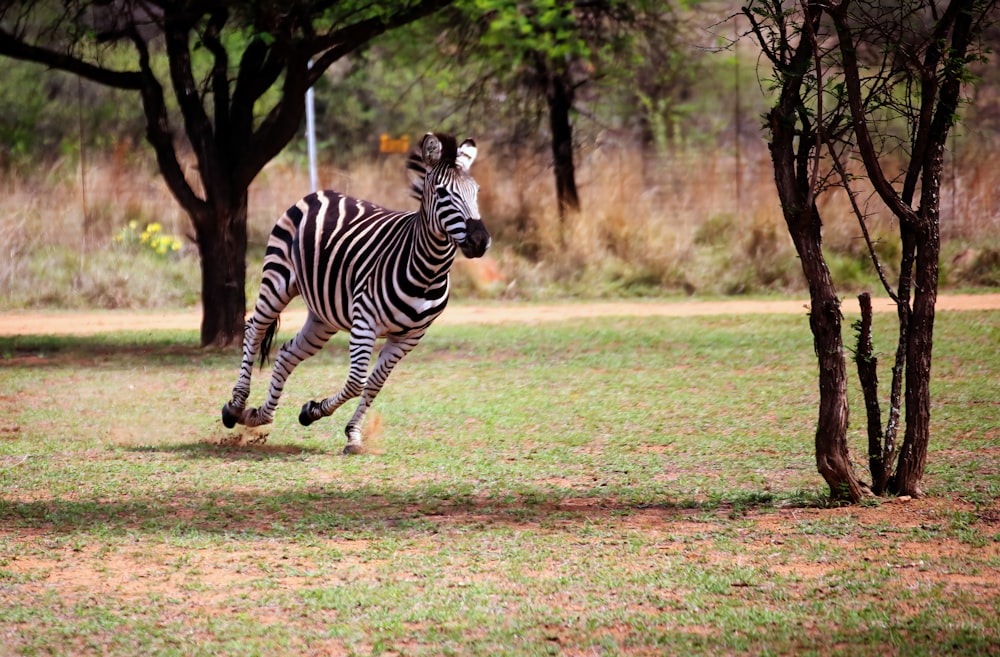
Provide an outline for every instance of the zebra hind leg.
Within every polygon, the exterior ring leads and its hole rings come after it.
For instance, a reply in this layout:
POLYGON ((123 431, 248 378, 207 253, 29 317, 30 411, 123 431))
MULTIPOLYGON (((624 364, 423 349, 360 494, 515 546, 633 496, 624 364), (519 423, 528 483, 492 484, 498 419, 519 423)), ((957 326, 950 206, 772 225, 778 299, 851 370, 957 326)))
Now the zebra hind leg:
POLYGON ((237 421, 250 427, 263 425, 272 422, 286 381, 297 366, 303 361, 319 352, 336 331, 331 329, 310 314, 305 324, 295 337, 285 343, 278 351, 274 365, 267 395, 263 404, 257 408, 244 408, 237 421))
POLYGON ((224 427, 233 428, 237 423, 245 425, 245 405, 249 395, 253 365, 259 353, 262 366, 265 361, 278 327, 278 317, 269 318, 256 312, 246 323, 243 350, 243 358, 239 378, 233 391, 231 400, 223 406, 221 414, 224 427))
POLYGON ((262 283, 254 309, 246 324, 243 347, 243 357, 239 377, 233 391, 231 400, 223 406, 221 415, 224 426, 231 429, 237 424, 246 424, 253 427, 263 423, 248 423, 248 413, 246 403, 250 393, 253 366, 259 355, 261 368, 266 363, 273 340, 277 332, 280 314, 292 299, 298 295, 297 284, 287 269, 265 261, 262 283))

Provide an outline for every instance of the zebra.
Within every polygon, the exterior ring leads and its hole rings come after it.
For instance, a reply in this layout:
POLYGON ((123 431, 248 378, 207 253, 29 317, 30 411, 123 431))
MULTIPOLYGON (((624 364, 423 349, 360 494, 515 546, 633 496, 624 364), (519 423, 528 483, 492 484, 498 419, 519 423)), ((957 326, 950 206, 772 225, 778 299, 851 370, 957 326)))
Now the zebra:
POLYGON ((335 412, 344 403, 360 395, 360 400, 344 431, 347 437, 345 455, 362 452, 361 426, 365 415, 396 364, 417 345, 435 319, 441 315, 449 299, 450 270, 458 249, 468 258, 483 257, 493 241, 480 216, 477 199, 479 186, 468 172, 478 153, 472 138, 459 143, 451 134, 427 133, 406 164, 413 178, 412 195, 421 200, 418 212, 393 211, 328 190, 306 195, 279 218, 268 239, 258 299, 245 327, 242 364, 231 400, 222 407, 222 424, 231 429, 238 423, 251 427, 271 423, 285 384, 297 364, 319 352, 336 331, 349 331, 350 366, 347 381, 339 392, 320 401, 306 401, 298 417, 304 427, 335 412), (263 369, 277 330, 280 313, 296 295, 302 295, 308 310, 306 321, 297 334, 278 349, 266 399, 259 408, 247 408, 253 365, 258 356, 263 369), (370 374, 369 367, 376 339, 386 339, 370 374))

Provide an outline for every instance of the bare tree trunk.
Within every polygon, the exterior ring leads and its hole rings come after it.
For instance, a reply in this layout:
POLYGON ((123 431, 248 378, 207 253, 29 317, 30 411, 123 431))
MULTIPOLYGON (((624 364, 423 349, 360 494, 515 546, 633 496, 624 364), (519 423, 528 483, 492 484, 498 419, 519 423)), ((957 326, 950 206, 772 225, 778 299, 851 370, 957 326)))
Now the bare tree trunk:
POLYGON ((774 129, 776 137, 771 146, 784 217, 800 260, 804 275, 809 284, 811 304, 809 320, 819 367, 818 377, 820 398, 815 439, 817 469, 829 486, 831 499, 858 502, 865 493, 854 473, 849 456, 847 433, 849 415, 847 397, 847 369, 842 338, 842 317, 839 300, 822 252, 821 223, 816 205, 807 203, 808 177, 795 174, 792 156, 786 154, 792 147, 794 130, 774 129))
POLYGON ((906 429, 892 486, 893 493, 918 497, 924 495, 920 485, 925 469, 930 435, 931 398, 930 381, 940 253, 939 206, 940 173, 943 161, 943 140, 932 155, 924 179, 925 188, 921 195, 923 228, 917 235, 914 284, 915 290, 906 343, 906 371, 905 404, 906 429))
POLYGON ((858 296, 861 313, 855 352, 855 359, 866 408, 867 424, 869 470, 872 476, 872 492, 876 495, 883 495, 888 485, 894 451, 888 443, 884 449, 878 386, 878 361, 875 355, 872 340, 872 312, 871 297, 869 293, 864 293, 858 296))
MULTIPOLYGON (((783 215, 810 289, 811 309, 809 319, 819 366, 819 387, 820 399, 815 440, 817 469, 829 486, 831 499, 858 502, 864 493, 851 465, 847 441, 848 416, 846 362, 842 340, 840 302, 822 251, 822 223, 813 195, 816 137, 815 126, 810 122, 802 94, 803 80, 811 65, 813 53, 808 39, 802 39, 794 50, 785 50, 786 59, 776 60, 782 78, 779 100, 767 115, 772 139, 769 145, 783 215)), ((808 20, 818 22, 822 9, 810 5, 808 20)))
POLYGON ((574 95, 573 85, 567 70, 553 71, 540 53, 536 59, 536 67, 539 79, 544 84, 548 109, 554 172, 558 205, 560 217, 564 218, 568 212, 574 212, 580 210, 580 203, 575 178, 572 124, 570 118, 574 95))
POLYGON ((202 296, 203 308, 201 330, 201 345, 223 347, 242 343, 246 308, 245 280, 247 241, 247 196, 245 191, 234 205, 217 210, 218 215, 203 223, 201 229, 197 231, 202 277, 202 296))
POLYGON ((818 378, 820 398, 815 439, 816 467, 830 488, 831 499, 856 502, 862 499, 864 492, 851 464, 847 439, 849 412, 847 397, 847 368, 842 337, 842 317, 839 300, 822 253, 818 217, 811 217, 816 211, 814 206, 812 211, 805 213, 789 227, 806 278, 809 283, 811 304, 809 319, 819 368, 818 378), (804 226, 813 225, 813 230, 803 230, 804 226))

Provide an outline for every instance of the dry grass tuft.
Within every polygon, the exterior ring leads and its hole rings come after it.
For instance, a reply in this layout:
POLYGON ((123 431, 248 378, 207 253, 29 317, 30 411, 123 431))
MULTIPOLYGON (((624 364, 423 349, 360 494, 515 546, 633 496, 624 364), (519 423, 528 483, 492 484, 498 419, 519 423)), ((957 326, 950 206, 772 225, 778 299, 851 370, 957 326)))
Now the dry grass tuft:
MULTIPOLYGON (((638 149, 605 142, 579 156, 577 178, 583 211, 562 218, 557 214, 550 163, 536 155, 509 155, 483 144, 474 172, 481 185, 480 208, 496 242, 488 258, 472 264, 461 259, 454 272, 456 293, 466 297, 548 298, 557 296, 610 297, 677 293, 730 294, 767 291, 804 292, 799 266, 780 213, 766 148, 746 149, 739 164, 729 154, 708 150, 689 150, 651 158, 638 149)), ((78 166, 61 160, 30 178, 8 175, 0 185, 0 238, 6 257, 0 261, 0 283, 6 308, 53 306, 123 308, 195 305, 198 301, 200 276, 195 245, 188 240, 178 260, 166 264, 114 253, 111 238, 131 221, 162 224, 164 235, 191 236, 191 225, 152 166, 139 155, 117 155, 89 163, 83 191, 78 166)), ((996 285, 1000 277, 996 236, 1000 231, 1000 176, 986 159, 969 151, 947 167, 942 197, 943 285, 996 285)), ((283 156, 266 167, 250 188, 248 296, 255 296, 263 247, 276 217, 308 190, 308 172, 302 163, 283 156)), ((833 273, 844 293, 876 285, 864 243, 844 192, 833 191, 821 197, 825 244, 833 273)), ((320 185, 398 209, 414 209, 401 155, 389 155, 345 168, 325 166, 319 171, 320 185)), ((860 200, 871 215, 867 223, 891 272, 900 248, 894 221, 880 213, 871 191, 861 190, 860 200)))

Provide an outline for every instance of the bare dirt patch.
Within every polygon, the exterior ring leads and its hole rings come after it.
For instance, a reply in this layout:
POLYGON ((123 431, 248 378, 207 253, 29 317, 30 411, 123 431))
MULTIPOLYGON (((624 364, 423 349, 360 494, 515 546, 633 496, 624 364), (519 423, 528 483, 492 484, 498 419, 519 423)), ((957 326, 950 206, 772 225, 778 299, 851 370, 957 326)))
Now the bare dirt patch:
MULTIPOLYGON (((780 314, 807 314, 809 305, 807 298, 786 300, 660 301, 610 302, 573 302, 542 304, 504 303, 478 304, 456 304, 449 307, 438 321, 439 325, 529 323, 612 316, 651 317, 687 317, 713 315, 780 314)), ((126 330, 195 330, 200 326, 201 310, 167 312, 100 311, 88 312, 9 312, 0 314, 0 335, 89 335, 126 330)), ((939 296, 936 307, 939 312, 1000 309, 1000 294, 957 294, 939 296)), ((301 308, 290 308, 282 316, 282 325, 289 329, 301 327, 307 313, 301 308)), ((895 308, 890 299, 873 299, 875 312, 894 312, 895 308)), ((859 314, 857 299, 848 298, 843 301, 843 313, 850 315, 859 314)))

